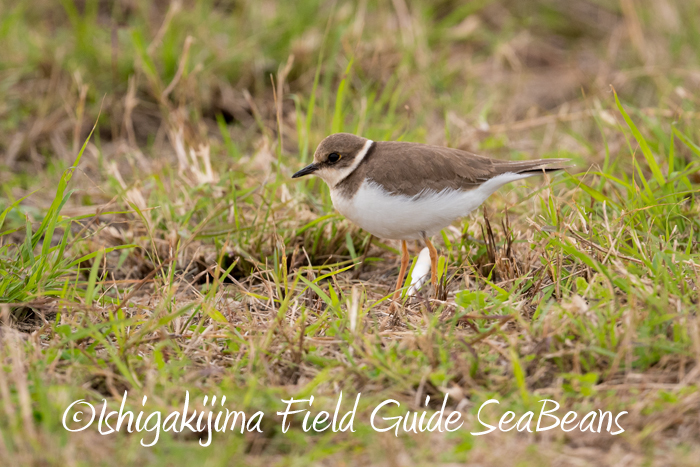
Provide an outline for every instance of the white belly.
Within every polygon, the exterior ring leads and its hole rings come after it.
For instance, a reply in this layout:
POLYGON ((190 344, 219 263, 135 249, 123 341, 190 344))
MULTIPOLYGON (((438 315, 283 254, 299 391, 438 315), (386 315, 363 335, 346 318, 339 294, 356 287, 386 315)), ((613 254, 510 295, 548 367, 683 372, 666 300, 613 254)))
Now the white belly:
POLYGON ((423 235, 432 236, 459 218, 464 217, 480 205, 503 184, 531 176, 511 173, 500 175, 488 181, 477 188, 468 191, 448 190, 437 192, 422 193, 415 196, 391 195, 374 182, 365 180, 355 195, 349 199, 342 196, 335 190, 331 190, 331 198, 336 209, 361 228, 380 238, 405 240, 420 239, 423 235))

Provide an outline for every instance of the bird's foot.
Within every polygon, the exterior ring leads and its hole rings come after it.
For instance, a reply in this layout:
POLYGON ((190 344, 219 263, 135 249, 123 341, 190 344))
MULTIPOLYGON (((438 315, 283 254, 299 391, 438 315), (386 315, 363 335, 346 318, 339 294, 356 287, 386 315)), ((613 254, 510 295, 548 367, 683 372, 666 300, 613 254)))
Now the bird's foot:
POLYGON ((395 301, 389 306, 388 315, 382 322, 380 326, 380 330, 386 330, 387 328, 394 327, 400 324, 403 313, 402 305, 399 302, 395 301))

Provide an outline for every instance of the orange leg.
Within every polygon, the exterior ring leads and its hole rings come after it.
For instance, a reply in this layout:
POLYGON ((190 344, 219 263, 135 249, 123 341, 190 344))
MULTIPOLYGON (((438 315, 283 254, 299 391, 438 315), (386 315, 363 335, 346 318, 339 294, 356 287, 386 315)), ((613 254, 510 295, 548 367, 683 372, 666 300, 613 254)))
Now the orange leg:
POLYGON ((431 280, 433 287, 437 287, 437 271, 438 255, 437 251, 428 237, 424 236, 423 238, 425 243, 429 250, 431 261, 431 280))
POLYGON ((396 289, 393 296, 392 301, 392 308, 397 305, 399 300, 401 296, 401 290, 405 278, 406 272, 410 258, 408 251, 407 244, 406 240, 402 240, 402 248, 401 265, 397 282, 396 289))

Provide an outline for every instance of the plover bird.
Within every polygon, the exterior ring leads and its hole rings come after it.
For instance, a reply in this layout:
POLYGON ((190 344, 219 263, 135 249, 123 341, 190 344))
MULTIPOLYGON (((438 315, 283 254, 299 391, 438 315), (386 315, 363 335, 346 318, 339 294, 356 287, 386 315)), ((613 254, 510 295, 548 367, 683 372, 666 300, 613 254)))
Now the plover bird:
POLYGON ((361 228, 379 238, 401 240, 401 265, 392 305, 398 302, 409 261, 407 240, 422 239, 429 250, 431 263, 431 279, 433 286, 437 285, 437 251, 429 238, 456 220, 469 214, 504 184, 536 175, 563 169, 568 159, 547 159, 527 161, 505 161, 488 158, 457 149, 408 142, 374 141, 352 134, 338 133, 326 137, 316 149, 313 162, 295 173, 292 178, 313 174, 318 175, 328 184, 333 204, 338 211, 361 228))

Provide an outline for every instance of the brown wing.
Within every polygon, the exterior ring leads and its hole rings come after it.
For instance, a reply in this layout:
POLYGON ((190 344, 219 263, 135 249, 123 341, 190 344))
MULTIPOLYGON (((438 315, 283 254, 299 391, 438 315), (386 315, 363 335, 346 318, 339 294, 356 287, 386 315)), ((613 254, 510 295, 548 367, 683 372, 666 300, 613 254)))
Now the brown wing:
POLYGON ((469 190, 500 174, 509 173, 548 172, 563 169, 562 165, 569 159, 547 159, 528 161, 504 161, 480 156, 461 150, 442 147, 400 142, 377 142, 376 147, 358 167, 352 178, 360 180, 367 178, 380 182, 390 193, 413 196, 425 190, 440 191, 447 187, 460 190, 469 190))

